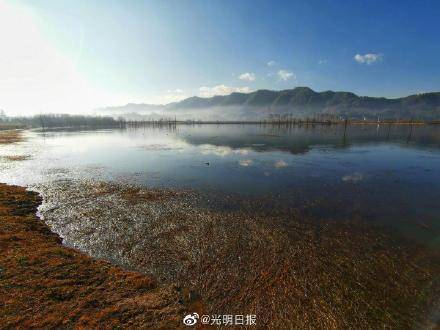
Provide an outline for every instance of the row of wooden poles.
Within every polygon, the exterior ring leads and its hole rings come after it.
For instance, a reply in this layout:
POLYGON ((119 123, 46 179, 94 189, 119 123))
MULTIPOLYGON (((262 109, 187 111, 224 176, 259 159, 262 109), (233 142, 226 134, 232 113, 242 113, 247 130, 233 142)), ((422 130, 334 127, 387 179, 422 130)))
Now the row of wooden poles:
POLYGON ((173 126, 179 124, 193 125, 206 124, 247 124, 270 125, 288 126, 293 125, 342 125, 346 126, 352 124, 402 124, 409 125, 432 124, 440 124, 440 121, 432 121, 430 122, 418 120, 358 120, 350 119, 326 120, 314 118, 306 118, 304 119, 290 119, 284 120, 280 119, 274 120, 244 121, 213 121, 191 120, 182 121, 180 120, 157 120, 127 121, 120 121, 120 125, 133 128, 145 126, 173 126))

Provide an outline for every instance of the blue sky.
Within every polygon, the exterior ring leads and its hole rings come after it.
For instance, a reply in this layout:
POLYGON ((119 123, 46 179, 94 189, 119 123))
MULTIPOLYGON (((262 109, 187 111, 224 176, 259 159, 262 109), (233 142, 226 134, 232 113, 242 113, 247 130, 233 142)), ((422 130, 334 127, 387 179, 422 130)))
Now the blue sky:
POLYGON ((0 16, 0 27, 4 32, 0 36, 9 51, 9 58, 3 58, 3 76, 0 80, 0 94, 10 94, 5 105, 0 102, 0 108, 17 112, 38 111, 54 111, 67 102, 79 111, 96 106, 134 102, 164 103, 193 95, 207 96, 235 91, 248 91, 262 88, 279 89, 308 86, 316 90, 347 90, 362 95, 394 97, 423 92, 440 90, 440 19, 440 1, 285 1, 233 0, 81 1, 16 1, 0 0, 5 20, 0 16), (16 73, 15 68, 28 68, 33 73, 28 77, 26 72, 16 73), (19 95, 24 92, 29 96, 29 105, 19 95), (25 53, 29 56, 16 56, 25 53))

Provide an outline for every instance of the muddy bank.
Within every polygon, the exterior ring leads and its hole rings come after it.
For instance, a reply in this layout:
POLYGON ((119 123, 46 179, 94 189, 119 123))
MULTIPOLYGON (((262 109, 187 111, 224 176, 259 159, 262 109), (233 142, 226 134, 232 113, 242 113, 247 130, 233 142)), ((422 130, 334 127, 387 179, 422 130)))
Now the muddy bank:
POLYGON ((12 328, 18 327, 23 328, 36 327, 40 328, 65 327, 137 327, 176 327, 180 325, 186 308, 181 295, 173 285, 159 286, 154 279, 137 273, 125 271, 104 261, 94 260, 76 250, 62 246, 60 238, 49 230, 47 226, 35 216, 36 209, 41 200, 38 195, 23 188, 0 184, 0 319, 1 327, 12 328))

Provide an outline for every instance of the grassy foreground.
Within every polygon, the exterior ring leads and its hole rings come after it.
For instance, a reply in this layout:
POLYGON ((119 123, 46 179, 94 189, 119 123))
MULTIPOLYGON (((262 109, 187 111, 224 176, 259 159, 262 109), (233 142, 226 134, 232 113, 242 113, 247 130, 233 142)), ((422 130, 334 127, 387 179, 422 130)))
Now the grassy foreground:
POLYGON ((185 311, 184 299, 174 286, 158 287, 152 278, 136 273, 123 270, 106 262, 92 259, 75 250, 62 246, 60 238, 51 232, 46 225, 34 215, 40 200, 36 193, 26 191, 24 188, 0 184, 0 252, 0 327, 15 328, 90 327, 158 327, 173 328, 180 325, 185 311))

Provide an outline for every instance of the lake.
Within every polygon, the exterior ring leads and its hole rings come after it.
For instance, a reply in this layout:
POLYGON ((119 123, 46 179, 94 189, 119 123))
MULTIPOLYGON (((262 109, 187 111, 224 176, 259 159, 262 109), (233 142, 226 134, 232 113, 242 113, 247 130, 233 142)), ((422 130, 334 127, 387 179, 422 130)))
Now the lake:
POLYGON ((161 285, 169 285, 183 297, 178 303, 202 303, 205 314, 256 314, 259 324, 280 328, 308 328, 311 319, 328 329, 337 323, 364 326, 367 319, 376 324, 390 324, 395 328, 425 327, 426 322, 438 321, 438 276, 439 264, 440 128, 436 126, 378 125, 289 126, 249 125, 185 125, 149 126, 133 129, 74 131, 25 131, 23 142, 0 146, 0 181, 22 185, 40 193, 43 199, 38 212, 43 221, 62 238, 63 244, 126 269, 149 275, 161 285))
POLYGON ((376 125, 352 125, 345 130, 343 126, 295 126, 291 127, 235 124, 227 125, 204 125, 180 125, 169 127, 147 127, 121 130, 26 132, 27 140, 17 145, 0 147, 1 155, 23 155, 29 158, 20 162, 2 161, 0 181, 29 186, 69 179, 81 179, 131 183, 149 187, 168 187, 201 191, 213 199, 220 194, 231 194, 237 199, 265 198, 283 204, 305 209, 309 214, 321 217, 348 217, 355 213, 364 219, 385 226, 398 233, 433 247, 440 243, 439 201, 440 191, 440 126, 376 125))

